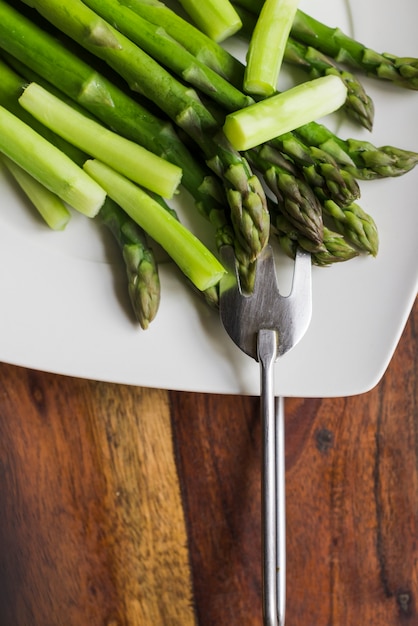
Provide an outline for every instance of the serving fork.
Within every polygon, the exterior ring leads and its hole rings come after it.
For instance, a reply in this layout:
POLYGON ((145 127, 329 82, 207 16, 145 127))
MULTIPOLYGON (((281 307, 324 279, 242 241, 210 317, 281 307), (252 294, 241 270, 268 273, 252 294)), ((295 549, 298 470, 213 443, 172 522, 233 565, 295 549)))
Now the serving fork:
POLYGON ((272 248, 268 245, 257 260, 254 287, 250 294, 244 293, 241 288, 237 265, 233 250, 229 245, 221 249, 222 260, 228 271, 220 284, 220 316, 226 331, 237 346, 246 354, 260 363, 260 406, 262 441, 261 475, 262 479, 262 575, 263 597, 262 603, 264 626, 284 626, 286 598, 286 542, 285 487, 284 398, 275 398, 274 381, 274 364, 278 357, 283 356, 301 340, 310 323, 312 311, 311 255, 299 248, 296 252, 291 290, 286 297, 279 292, 272 248))

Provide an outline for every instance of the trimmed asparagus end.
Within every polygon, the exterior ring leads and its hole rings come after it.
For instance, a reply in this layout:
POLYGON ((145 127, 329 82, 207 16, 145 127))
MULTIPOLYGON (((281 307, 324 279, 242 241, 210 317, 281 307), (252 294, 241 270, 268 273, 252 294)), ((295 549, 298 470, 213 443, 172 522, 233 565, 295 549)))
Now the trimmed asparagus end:
POLYGON ((206 0, 204 3, 200 0, 179 0, 182 7, 200 29, 212 39, 217 42, 223 41, 238 31, 242 26, 241 19, 229 0, 206 0))
POLYGON ((48 189, 57 195, 65 202, 88 217, 95 217, 106 199, 106 193, 102 187, 77 165, 65 154, 6 109, 0 106, 0 151, 20 166, 48 189))
POLYGON ((181 180, 182 172, 181 168, 152 153, 136 143, 121 136, 105 127, 72 107, 33 81, 25 89, 19 99, 20 105, 51 130, 91 156, 98 158, 135 182, 167 198, 171 198, 177 190, 181 180))
POLYGON ((87 173, 105 188, 110 197, 125 210, 128 215, 153 239, 161 245, 186 276, 201 292, 217 284, 225 272, 223 266, 198 238, 186 228, 163 206, 138 186, 102 162, 95 160, 87 160, 83 166, 87 173))
POLYGON ((247 63, 244 78, 244 89, 247 93, 270 97, 277 89, 277 84, 287 42, 293 21, 299 4, 299 0, 266 0, 258 17, 249 45, 247 55, 247 63))
POLYGON ((330 75, 303 83, 286 91, 229 114, 226 117, 223 129, 225 134, 235 149, 241 151, 250 149, 335 111, 343 105, 346 99, 347 89, 339 76, 330 75))
POLYGON ((36 180, 29 174, 6 156, 2 155, 2 161, 27 197, 50 228, 55 231, 60 231, 64 230, 71 218, 71 214, 69 210, 59 197, 50 191, 43 185, 36 180))

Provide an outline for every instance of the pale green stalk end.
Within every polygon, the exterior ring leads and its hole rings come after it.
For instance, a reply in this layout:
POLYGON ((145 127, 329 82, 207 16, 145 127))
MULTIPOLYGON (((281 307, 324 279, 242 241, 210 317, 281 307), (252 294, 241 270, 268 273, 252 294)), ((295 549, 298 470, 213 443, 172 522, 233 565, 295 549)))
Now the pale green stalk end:
POLYGON ((25 89, 19 99, 20 105, 51 130, 91 156, 101 160, 135 182, 166 198, 171 198, 177 190, 182 177, 182 171, 180 167, 167 161, 134 142, 119 135, 77 110, 36 83, 32 82, 25 89))
POLYGON ((251 149, 285 133, 293 131, 303 125, 323 117, 339 109, 345 102, 347 90, 343 82, 338 76, 330 75, 301 84, 286 91, 229 114, 226 117, 223 129, 226 136, 236 150, 241 151, 251 149))
POLYGON ((59 231, 64 230, 71 218, 71 213, 67 207, 59 197, 50 191, 43 185, 36 180, 29 174, 6 156, 2 155, 2 160, 5 165, 22 190, 47 224, 52 230, 59 231))
POLYGON ((198 28, 212 39, 217 42, 223 41, 241 29, 242 25, 241 19, 233 6, 229 0, 205 0, 203 3, 202 0, 179 0, 182 7, 195 23, 198 28))
POLYGON ((266 0, 258 17, 249 45, 247 55, 247 63, 244 76, 244 91, 253 95, 270 96, 277 90, 278 77, 282 64, 287 41, 300 0, 266 0))
POLYGON ((185 275, 200 291, 204 291, 218 283, 226 270, 218 260, 199 239, 179 222, 164 206, 135 184, 105 164, 97 160, 87 160, 84 165, 85 171, 104 187, 110 197, 153 239, 160 244, 185 275))
POLYGON ((65 154, 6 109, 0 106, 0 151, 31 175, 39 182, 73 208, 89 217, 95 217, 104 203, 106 196, 105 190, 65 154))

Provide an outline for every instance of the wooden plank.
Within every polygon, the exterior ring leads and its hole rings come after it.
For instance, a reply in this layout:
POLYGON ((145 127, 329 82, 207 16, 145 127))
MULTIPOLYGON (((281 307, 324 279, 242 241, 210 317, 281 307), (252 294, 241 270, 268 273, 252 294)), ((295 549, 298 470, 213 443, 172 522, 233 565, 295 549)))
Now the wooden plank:
MULTIPOLYGON (((287 399, 286 404, 286 449, 288 581, 286 626, 359 626, 402 626, 406 623, 417 623, 418 555, 418 303, 409 321, 395 355, 381 383, 369 393, 348 398, 314 399, 287 399)), ((190 536, 191 558, 199 626, 261 626, 260 529, 260 434, 258 420, 258 399, 173 392, 170 396, 179 467, 190 536)))
POLYGON ((1 579, 0 592, 0 623, 4 626, 79 626, 83 625, 129 626, 195 624, 185 528, 173 452, 170 419, 166 392, 98 383, 50 375, 2 365, 0 371, 0 452, 2 487, 2 512, 0 526, 1 579))

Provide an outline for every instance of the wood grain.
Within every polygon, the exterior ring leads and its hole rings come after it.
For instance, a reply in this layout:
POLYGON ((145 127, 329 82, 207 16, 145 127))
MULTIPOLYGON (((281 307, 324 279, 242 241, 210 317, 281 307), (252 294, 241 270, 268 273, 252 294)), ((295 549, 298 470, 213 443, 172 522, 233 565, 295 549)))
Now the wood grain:
MULTIPOLYGON (((286 452, 288 569, 286 626, 398 626, 418 623, 417 602, 418 576, 418 336, 418 305, 414 310, 394 358, 382 382, 369 393, 351 398, 319 399, 289 399, 286 403, 286 452)), ((171 397, 179 469, 189 527, 195 595, 199 626, 226 624, 233 626, 257 626, 262 624, 259 542, 260 471, 259 467, 260 439, 257 399, 198 395, 172 392, 171 397)))
POLYGON ((2 626, 127 626, 195 624, 185 528, 172 446, 170 419, 166 392, 131 388, 55 376, 7 366, 0 366, 0 430, 1 514, 0 533, 1 567, 0 576, 0 622, 2 626))
MULTIPOLYGON (((261 626, 260 533, 260 437, 257 398, 159 391, 76 379, 0 364, 0 626, 261 626)), ((417 605, 418 571, 418 332, 418 306, 415 307, 395 355, 381 383, 369 393, 351 398, 317 399, 290 399, 286 401, 288 589, 286 626, 401 626, 418 624, 417 605)))

